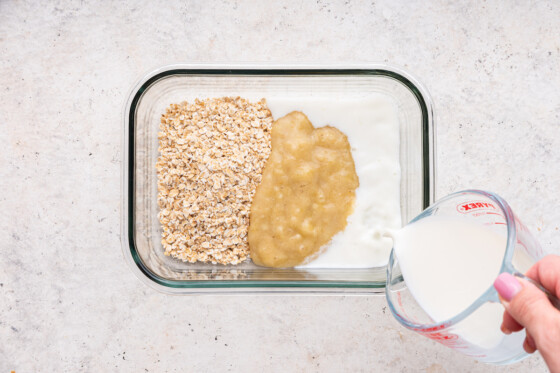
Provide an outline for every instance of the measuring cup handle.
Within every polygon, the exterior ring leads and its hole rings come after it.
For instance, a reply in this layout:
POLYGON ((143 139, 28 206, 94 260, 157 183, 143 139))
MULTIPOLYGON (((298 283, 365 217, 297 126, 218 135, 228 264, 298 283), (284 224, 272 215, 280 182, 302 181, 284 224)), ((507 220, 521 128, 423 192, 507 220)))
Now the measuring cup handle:
POLYGON ((556 309, 560 310, 560 299, 559 299, 542 286, 541 284, 519 272, 514 272, 513 275, 524 280, 533 284, 534 285, 547 295, 551 303, 556 309))

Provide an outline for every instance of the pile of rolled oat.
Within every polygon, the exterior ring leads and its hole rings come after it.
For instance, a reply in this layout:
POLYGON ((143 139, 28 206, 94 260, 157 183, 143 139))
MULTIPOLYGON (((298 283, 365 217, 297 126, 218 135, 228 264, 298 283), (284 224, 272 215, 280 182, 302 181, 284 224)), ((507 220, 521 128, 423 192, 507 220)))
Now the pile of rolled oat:
POLYGON ((242 98, 223 97, 171 105, 162 116, 159 135, 159 157, 157 162, 159 219, 162 226, 162 244, 165 250, 165 254, 184 261, 193 262, 197 261, 226 264, 237 264, 249 258, 247 235, 251 202, 257 186, 261 181, 263 169, 271 150, 270 133, 273 119, 264 99, 254 104, 242 98))

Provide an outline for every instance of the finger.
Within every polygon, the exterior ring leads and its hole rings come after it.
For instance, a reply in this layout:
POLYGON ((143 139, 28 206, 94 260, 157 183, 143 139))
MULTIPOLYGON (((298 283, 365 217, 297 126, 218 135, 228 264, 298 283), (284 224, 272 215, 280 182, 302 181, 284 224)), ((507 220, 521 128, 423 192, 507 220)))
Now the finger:
POLYGON ((560 267, 560 256, 554 255, 548 255, 535 264, 534 266, 530 268, 526 275, 539 283, 549 291, 558 297, 560 296, 560 271, 558 270, 560 267))
POLYGON ((546 361, 546 356, 556 356, 560 339, 560 312, 552 306, 546 295, 539 289, 532 284, 526 281, 518 281, 515 277, 508 273, 502 273, 497 278, 494 285, 502 298, 506 310, 520 325, 524 326, 532 338, 534 346, 539 349, 546 361))
POLYGON ((520 324, 506 311, 505 311, 503 316, 502 331, 506 334, 511 334, 511 332, 517 332, 523 329, 524 327, 520 324))
POLYGON ((536 350, 536 346, 534 340, 530 334, 530 333, 527 332, 526 335, 523 345, 525 351, 530 354, 534 353, 536 350))
POLYGON ((541 320, 549 317, 548 315, 556 311, 550 303, 546 295, 533 285, 525 281, 523 285, 520 281, 509 273, 502 273, 497 278, 494 285, 502 299, 507 312, 517 323, 527 328, 533 335, 538 334, 530 329, 541 328, 543 324, 538 322, 540 318, 541 320))

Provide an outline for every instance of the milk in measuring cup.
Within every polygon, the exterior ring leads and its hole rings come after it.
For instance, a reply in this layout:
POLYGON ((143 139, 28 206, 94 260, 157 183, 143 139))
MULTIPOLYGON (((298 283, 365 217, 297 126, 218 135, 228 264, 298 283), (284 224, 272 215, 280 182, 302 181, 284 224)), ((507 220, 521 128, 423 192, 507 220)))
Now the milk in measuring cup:
MULTIPOLYGON (((411 293, 422 308, 436 323, 450 319, 466 309, 492 285, 500 270, 505 252, 507 237, 479 224, 463 219, 454 219, 429 216, 391 233, 394 241, 394 252, 398 260, 404 280, 411 293)), ((504 336, 500 329, 504 308, 498 303, 486 303, 453 331, 467 341, 480 347, 489 348, 498 345, 504 336)))

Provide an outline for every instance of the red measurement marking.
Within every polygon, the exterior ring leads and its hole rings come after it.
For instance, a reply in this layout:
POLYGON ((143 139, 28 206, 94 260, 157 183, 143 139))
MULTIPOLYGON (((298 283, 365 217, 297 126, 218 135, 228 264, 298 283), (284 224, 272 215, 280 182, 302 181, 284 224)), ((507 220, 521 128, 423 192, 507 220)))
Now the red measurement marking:
POLYGON ((458 349, 468 348, 468 345, 465 344, 463 340, 460 339, 458 335, 451 333, 447 332, 443 330, 447 325, 439 325, 439 326, 422 330, 416 330, 421 334, 433 340, 451 348, 458 349))

